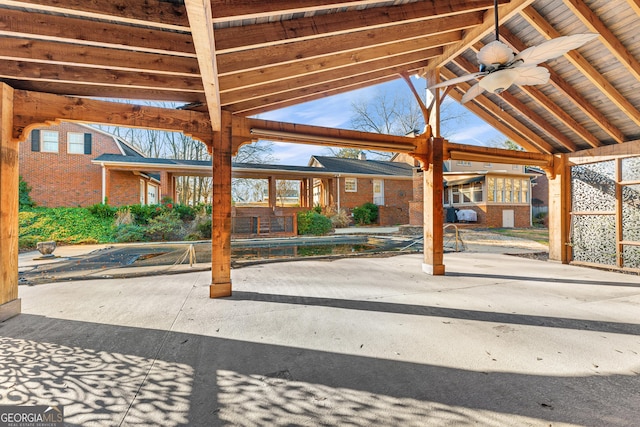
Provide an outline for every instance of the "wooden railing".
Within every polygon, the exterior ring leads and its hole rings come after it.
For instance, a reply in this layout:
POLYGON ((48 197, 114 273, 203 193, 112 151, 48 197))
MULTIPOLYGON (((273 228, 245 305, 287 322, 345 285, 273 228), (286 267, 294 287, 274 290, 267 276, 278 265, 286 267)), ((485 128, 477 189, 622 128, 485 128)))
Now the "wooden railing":
POLYGON ((297 235, 297 224, 296 215, 276 216, 241 216, 232 218, 232 235, 235 237, 274 237, 293 236, 297 235))

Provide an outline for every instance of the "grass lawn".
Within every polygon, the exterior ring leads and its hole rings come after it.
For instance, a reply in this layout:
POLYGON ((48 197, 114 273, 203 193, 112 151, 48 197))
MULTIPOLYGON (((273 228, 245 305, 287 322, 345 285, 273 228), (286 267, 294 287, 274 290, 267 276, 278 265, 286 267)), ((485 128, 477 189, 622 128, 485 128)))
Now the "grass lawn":
POLYGON ((489 229, 494 232, 509 236, 532 240, 545 245, 549 245, 549 232, 547 228, 494 228, 496 229, 489 229))

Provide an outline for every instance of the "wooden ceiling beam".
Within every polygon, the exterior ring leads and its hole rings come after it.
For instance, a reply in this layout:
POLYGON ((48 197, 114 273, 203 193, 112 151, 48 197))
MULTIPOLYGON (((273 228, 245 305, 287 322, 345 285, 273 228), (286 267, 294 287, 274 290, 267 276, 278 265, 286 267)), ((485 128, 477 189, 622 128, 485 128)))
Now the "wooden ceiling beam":
POLYGON ((245 72, 255 70, 260 70, 265 67, 315 58, 329 57, 344 53, 360 51, 363 47, 372 48, 404 42, 426 47, 425 41, 429 41, 435 45, 442 44, 437 37, 479 24, 482 16, 476 12, 470 14, 458 15, 432 21, 431 25, 427 26, 420 22, 398 26, 382 28, 332 36, 322 38, 260 48, 229 54, 220 54, 218 57, 220 74, 224 75, 236 72, 245 72))
MULTIPOLYGON (((554 70, 544 64, 540 64, 549 70, 550 74, 550 83, 565 96, 578 108, 615 140, 613 141, 620 143, 624 142, 624 136, 620 130, 615 126, 601 113, 568 83, 554 70)), ((598 139, 582 126, 573 119, 570 115, 560 108, 554 103, 548 106, 538 99, 537 90, 532 91, 526 88, 533 88, 530 86, 523 86, 522 88, 543 105, 549 111, 553 109, 556 116, 567 124, 566 125, 583 138, 586 142, 595 147, 595 144, 601 145, 598 139)), ((500 28, 501 37, 506 43, 510 44, 513 49, 518 52, 522 51, 528 47, 517 37, 506 28, 500 28)), ((541 95, 540 99, 544 99, 541 95)))
POLYGON ((288 93, 310 87, 316 87, 320 84, 330 84, 344 80, 349 80, 359 76, 372 73, 385 72, 392 74, 396 74, 405 69, 417 70, 416 64, 425 65, 428 58, 441 54, 442 48, 436 48, 380 59, 365 63, 357 63, 350 66, 325 71, 308 75, 299 76, 255 87, 226 92, 221 95, 222 105, 232 104, 281 93, 288 93))
POLYGON ((386 45, 349 52, 344 52, 324 57, 313 58, 252 71, 235 73, 230 75, 220 75, 219 79, 223 92, 261 85, 276 81, 289 79, 295 76, 304 76, 323 71, 345 67, 355 64, 360 64, 377 60, 424 50, 455 42, 460 39, 461 35, 459 31, 447 33, 386 45))
POLYGON ((239 2, 235 2, 227 0, 211 0, 211 7, 215 14, 213 18, 213 22, 221 22, 268 17, 274 15, 303 13, 338 8, 349 7, 353 7, 365 5, 379 3, 379 0, 298 0, 294 2, 287 0, 251 0, 239 2))
POLYGON ((49 12, 66 16, 84 17, 96 20, 101 20, 147 26, 156 26, 160 28, 173 29, 177 30, 182 29, 188 31, 188 22, 184 6, 179 2, 174 2, 158 0, 146 0, 142 2, 130 2, 107 0, 65 0, 62 7, 60 0, 0 0, 0 6, 4 6, 24 8, 26 6, 33 11, 49 12))
POLYGON ((577 16, 588 29, 592 32, 600 34, 599 41, 603 43, 628 71, 633 75, 636 80, 640 81, 640 63, 627 49, 613 33, 585 3, 583 0, 564 0, 565 5, 571 10, 573 14, 577 16))
POLYGON ((336 88, 326 92, 311 94, 307 96, 295 99, 290 99, 286 101, 278 103, 274 103, 267 105, 262 104, 253 106, 236 106, 238 110, 233 110, 234 114, 245 116, 252 116, 304 103, 337 95, 371 86, 385 83, 390 81, 397 80, 400 76, 390 76, 375 80, 371 80, 363 83, 348 85, 336 88))
POLYGON ((0 36, 19 37, 38 40, 49 40, 78 45, 104 47, 190 57, 195 57, 195 51, 190 34, 171 31, 162 31, 157 29, 132 26, 124 26, 114 23, 104 22, 18 10, 6 9, 0 9, 0 36))
POLYGON ((209 114, 210 116, 212 128, 216 132, 221 130, 221 121, 220 86, 219 86, 212 15, 210 0, 184 0, 188 16, 197 57, 209 114))
MULTIPOLYGON (((564 56, 595 86, 633 122, 640 126, 640 112, 621 94, 580 54, 576 50, 571 50, 564 56)), ((527 7, 523 12, 522 16, 547 39, 554 39, 562 35, 556 30, 532 7, 527 7)))
MULTIPOLYGON (((505 113, 503 110, 484 95, 481 95, 463 105, 482 117, 493 116, 488 123, 492 125, 509 137, 516 136, 515 142, 527 151, 540 152, 550 154, 556 151, 553 147, 515 118, 505 113), (479 113, 477 109, 473 107, 475 103, 484 109, 485 113, 479 113), (511 128, 507 132, 504 132, 505 127, 511 128)), ((456 77, 454 73, 445 68, 441 68, 440 72, 447 80, 456 77)), ((462 83, 454 87, 465 92, 469 89, 471 85, 467 83, 462 83)))
POLYGON ((640 0, 627 0, 627 2, 634 12, 639 16, 640 16, 640 0))
POLYGON ((125 51, 118 49, 112 49, 97 47, 76 45, 45 40, 35 40, 24 38, 12 38, 0 37, 0 60, 22 61, 45 64, 67 65, 92 68, 117 70, 188 76, 199 76, 199 70, 196 58, 163 55, 152 53, 125 51))
POLYGON ((136 71, 111 70, 55 64, 46 64, 30 62, 3 60, 0 63, 0 78, 4 78, 50 82, 59 82, 72 83, 79 86, 94 85, 101 86, 106 88, 117 87, 146 88, 160 91, 187 92, 203 92, 202 81, 200 77, 173 76, 162 74, 148 74, 136 71))
POLYGON ((111 102, 18 90, 14 90, 14 128, 13 137, 17 139, 26 138, 25 130, 35 124, 59 120, 132 127, 137 127, 180 132, 190 135, 200 140, 207 140, 212 135, 210 119, 207 114, 199 112, 111 102))
MULTIPOLYGON (((493 10, 488 10, 484 15, 482 24, 478 25, 467 31, 461 41, 453 45, 446 48, 443 54, 429 63, 428 67, 420 73, 424 75, 428 71, 433 71, 443 66, 462 53, 485 36, 493 31, 495 24, 493 16, 493 10)), ((499 20, 502 25, 514 16, 518 14, 535 0, 511 0, 509 4, 500 6, 499 9, 499 20)))
MULTIPOLYGON (((577 145, 538 114, 519 100, 510 92, 504 90, 499 96, 526 120, 546 133, 569 151, 577 151, 577 145)), ((461 56, 454 59, 454 61, 457 65, 468 73, 474 72, 476 67, 461 56)))
POLYGON ((16 89, 20 89, 35 92, 40 92, 61 95, 104 98, 107 92, 110 98, 128 100, 138 100, 161 101, 184 103, 205 103, 204 92, 187 92, 171 91, 169 87, 161 90, 152 88, 136 88, 128 86, 110 86, 88 85, 80 86, 75 82, 43 81, 15 80, 16 79, 3 79, 4 82, 16 89))
MULTIPOLYGON (((388 27, 415 22, 420 22, 423 27, 423 31, 436 20, 460 14, 485 10, 493 6, 493 0, 442 1, 438 0, 431 0, 421 2, 401 4, 392 6, 350 11, 312 16, 282 21, 259 23, 248 26, 234 26, 216 29, 216 47, 218 54, 313 39, 365 30, 369 31, 380 28, 388 27)), ((509 0, 500 0, 500 3, 505 3, 509 0)))
POLYGON ((240 100, 234 103, 226 104, 222 104, 232 111, 243 111, 261 106, 266 106, 306 98, 313 96, 324 97, 326 93, 329 93, 341 87, 351 87, 373 81, 379 81, 388 77, 394 79, 398 78, 399 74, 406 70, 416 70, 423 66, 426 61, 422 60, 415 63, 390 68, 370 70, 357 75, 349 74, 347 78, 338 79, 335 81, 318 80, 315 84, 302 87, 293 87, 289 90, 275 93, 268 93, 262 96, 253 98, 248 100, 240 100))

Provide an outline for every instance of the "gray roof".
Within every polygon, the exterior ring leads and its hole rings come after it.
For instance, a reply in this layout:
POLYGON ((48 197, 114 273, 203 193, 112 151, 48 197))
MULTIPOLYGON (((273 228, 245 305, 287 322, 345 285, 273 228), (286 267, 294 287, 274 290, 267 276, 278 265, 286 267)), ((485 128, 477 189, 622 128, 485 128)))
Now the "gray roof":
POLYGON ((375 160, 364 160, 343 158, 323 156, 312 156, 312 158, 318 161, 326 171, 348 175, 353 174, 382 175, 395 176, 413 176, 413 167, 407 163, 375 160))
MULTIPOLYGON (((313 173, 324 172, 347 175, 367 175, 412 177, 412 167, 404 163, 386 161, 349 159, 321 156, 311 156, 320 163, 322 167, 246 163, 233 163, 232 167, 238 169, 244 169, 284 171, 313 173)), ((147 164, 151 170, 153 166, 190 166, 211 167, 211 160, 205 161, 157 158, 137 157, 109 154, 103 154, 94 159, 94 162, 109 162, 126 163, 147 164)))

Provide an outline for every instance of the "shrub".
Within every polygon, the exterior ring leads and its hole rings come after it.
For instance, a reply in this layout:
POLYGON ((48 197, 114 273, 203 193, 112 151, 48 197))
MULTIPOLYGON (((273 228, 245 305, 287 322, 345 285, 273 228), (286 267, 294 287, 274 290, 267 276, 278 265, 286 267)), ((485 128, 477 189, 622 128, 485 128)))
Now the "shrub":
POLYGON ((378 218, 378 206, 372 203, 366 203, 361 206, 354 208, 352 212, 355 221, 360 225, 369 224, 376 222, 378 218))
POLYGON ((172 211, 164 211, 148 221, 145 231, 146 235, 153 240, 173 240, 181 237, 183 223, 176 212, 172 211))
POLYGON ((87 207, 88 211, 93 215, 98 218, 105 219, 114 218, 118 209, 114 207, 112 207, 107 204, 98 203, 87 207))
POLYGON ((133 216, 135 223, 141 225, 145 225, 153 218, 159 214, 162 209, 158 206, 154 205, 144 205, 137 204, 128 206, 130 211, 133 216))
POLYGON ((303 234, 322 235, 328 233, 332 228, 330 219, 314 211, 302 211, 297 213, 298 234, 305 235, 303 234))
POLYGON ((23 180, 21 176, 19 178, 19 210, 29 209, 35 206, 35 204, 30 196, 30 192, 32 188, 23 180))
POLYGON ((336 210, 335 208, 331 207, 327 207, 325 210, 324 215, 328 217, 330 220, 333 228, 345 228, 349 226, 351 222, 351 220, 346 210, 341 208, 336 210))
POLYGON ((115 227, 119 227, 123 225, 129 225, 134 223, 134 218, 129 208, 128 207, 124 207, 124 208, 119 209, 116 214, 115 221, 115 227))
POLYGON ((146 241, 144 228, 138 225, 134 224, 122 224, 116 228, 114 237, 116 242, 125 243, 131 242, 146 241))
MULTIPOLYGON (((191 221, 195 219, 198 209, 193 207, 189 205, 184 205, 181 204, 177 205, 173 205, 173 210, 178 214, 179 218, 183 221, 191 221)), ((169 203, 164 207, 171 209, 169 203)))

